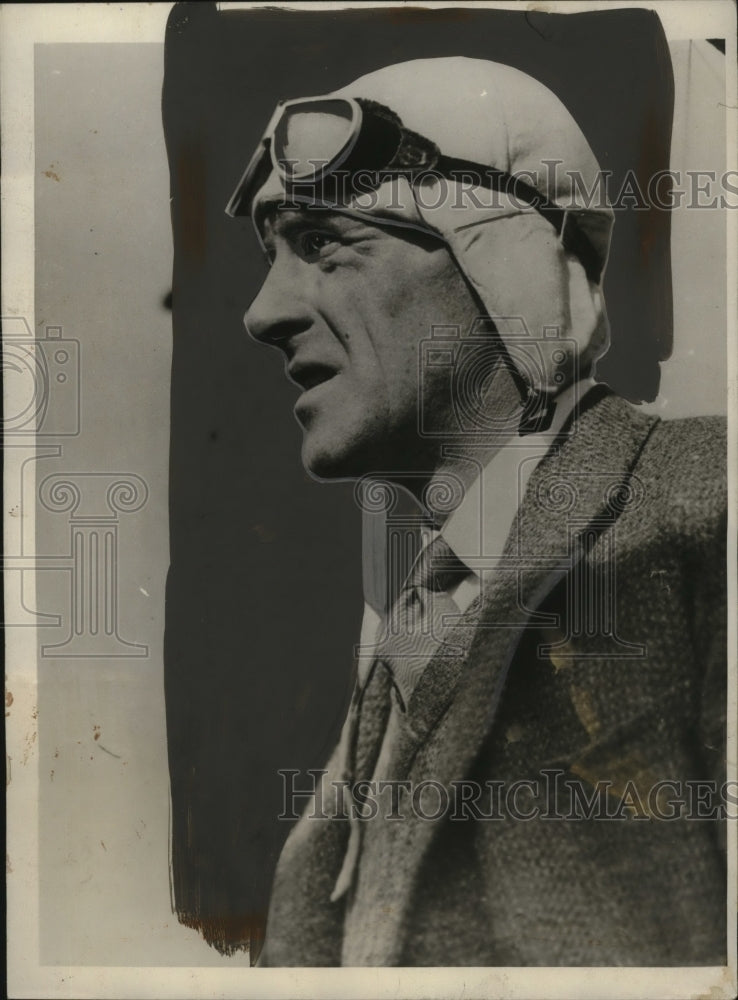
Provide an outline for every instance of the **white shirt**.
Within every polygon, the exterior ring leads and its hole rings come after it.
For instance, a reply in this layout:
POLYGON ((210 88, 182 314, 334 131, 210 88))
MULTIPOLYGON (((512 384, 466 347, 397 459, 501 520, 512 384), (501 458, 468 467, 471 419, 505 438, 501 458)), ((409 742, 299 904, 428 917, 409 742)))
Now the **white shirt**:
MULTIPOLYGON (((514 439, 496 453, 468 488, 460 504, 449 516, 441 528, 440 533, 458 558, 469 567, 470 574, 450 593, 462 614, 480 594, 482 587, 500 559, 511 527, 531 475, 550 447, 576 404, 595 383, 592 379, 584 379, 564 390, 556 400, 556 408, 551 425, 547 431, 514 439)), ((365 601, 358 660, 359 683, 364 684, 373 659, 372 649, 382 620, 381 616, 369 602, 365 601)), ((377 551, 377 535, 374 531, 372 545, 364 548, 364 560, 378 558, 384 554, 377 551)), ((440 532, 423 528, 423 545, 432 540, 440 532)), ((371 567, 365 567, 365 580, 371 574, 371 567)))

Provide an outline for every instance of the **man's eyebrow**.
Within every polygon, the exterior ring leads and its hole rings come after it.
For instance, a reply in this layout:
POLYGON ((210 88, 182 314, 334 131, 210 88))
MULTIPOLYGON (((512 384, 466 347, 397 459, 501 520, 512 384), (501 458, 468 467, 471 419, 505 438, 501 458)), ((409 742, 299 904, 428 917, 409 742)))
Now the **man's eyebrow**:
POLYGON ((298 206, 288 207, 276 202, 263 208, 259 216, 259 226, 264 238, 267 228, 270 235, 288 234, 298 229, 330 226, 345 229, 371 225, 344 213, 337 212, 327 208, 323 209, 298 206))

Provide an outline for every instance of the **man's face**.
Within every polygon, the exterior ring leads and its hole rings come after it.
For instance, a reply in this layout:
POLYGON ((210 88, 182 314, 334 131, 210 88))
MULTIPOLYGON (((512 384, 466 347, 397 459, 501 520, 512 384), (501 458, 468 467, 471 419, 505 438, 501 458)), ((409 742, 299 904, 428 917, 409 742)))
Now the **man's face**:
MULTIPOLYGON (((479 308, 443 242, 396 227, 381 227, 338 213, 298 209, 268 212, 261 233, 273 266, 244 319, 248 330, 255 339, 278 347, 286 354, 288 376, 303 389, 294 410, 304 432, 302 459, 307 469, 323 478, 356 477, 370 473, 433 470, 438 444, 418 436, 419 346, 435 325, 455 325, 468 330, 479 308)), ((435 382, 424 376, 425 408, 433 412, 440 428, 453 419, 435 382)))

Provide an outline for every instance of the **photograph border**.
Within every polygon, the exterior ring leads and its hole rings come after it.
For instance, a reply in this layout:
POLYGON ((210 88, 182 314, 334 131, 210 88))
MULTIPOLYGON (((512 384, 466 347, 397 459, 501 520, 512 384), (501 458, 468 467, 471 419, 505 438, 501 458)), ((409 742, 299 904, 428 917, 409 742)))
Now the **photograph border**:
MULTIPOLYGON (((733 997, 738 987, 736 955, 737 862, 738 828, 728 822, 728 967, 641 968, 452 968, 272 969, 177 967, 42 966, 39 961, 38 804, 38 746, 30 748, 25 767, 14 767, 7 777, 7 850, 13 865, 7 879, 8 996, 12 997, 271 998, 331 997, 342 998, 422 997, 563 998, 579 995, 594 998, 649 998, 733 997)), ((34 331, 34 45, 63 42, 162 42, 171 5, 137 3, 120 6, 101 4, 6 4, 0 12, 0 92, 2 100, 2 317, 23 316, 34 331)), ((651 3, 555 2, 522 4, 528 9, 564 13, 634 7, 657 11, 668 37, 728 38, 726 116, 728 170, 738 169, 738 92, 735 55, 736 9, 731 0, 657 0, 651 3)), ((738 396, 738 287, 728 280, 728 451, 729 455, 728 582, 729 631, 728 636, 728 781, 738 778, 736 759, 737 574, 738 396)), ((7 633, 6 686, 13 691, 13 714, 6 719, 7 759, 21 757, 36 706, 36 628, 19 628, 7 633)), ((222 9, 277 8, 288 10, 354 8, 356 3, 290 3, 218 4, 222 9)), ((738 274, 738 212, 727 212, 726 274, 738 274)), ((19 456, 10 448, 5 451, 5 519, 16 500, 8 491, 19 475, 19 456)), ((406 7, 440 9, 449 3, 361 3, 362 8, 406 7)), ((471 2, 453 5, 518 10, 521 4, 513 2, 471 2)), ((24 538, 34 547, 33 518, 23 523, 24 538)), ((6 386, 6 412, 14 407, 6 386)))

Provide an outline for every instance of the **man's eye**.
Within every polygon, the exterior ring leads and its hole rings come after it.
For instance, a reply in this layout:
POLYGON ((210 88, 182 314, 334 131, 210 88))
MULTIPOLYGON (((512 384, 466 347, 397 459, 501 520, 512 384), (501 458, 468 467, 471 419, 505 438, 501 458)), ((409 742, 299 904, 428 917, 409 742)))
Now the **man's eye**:
POLYGON ((300 235, 298 242, 300 252, 306 259, 317 258, 326 253, 324 252, 338 243, 337 239, 334 235, 318 231, 309 231, 300 235))

